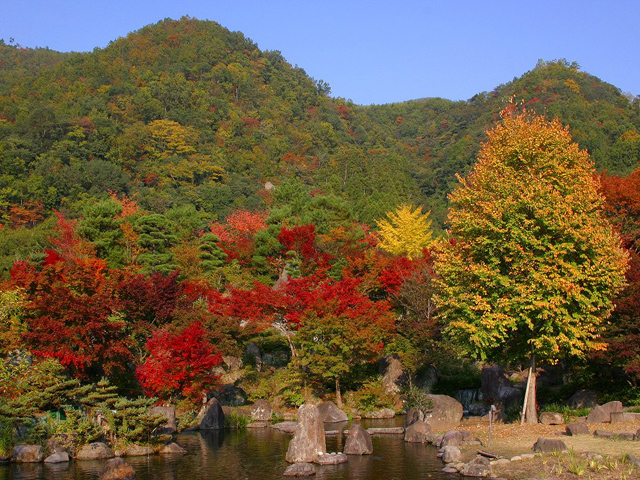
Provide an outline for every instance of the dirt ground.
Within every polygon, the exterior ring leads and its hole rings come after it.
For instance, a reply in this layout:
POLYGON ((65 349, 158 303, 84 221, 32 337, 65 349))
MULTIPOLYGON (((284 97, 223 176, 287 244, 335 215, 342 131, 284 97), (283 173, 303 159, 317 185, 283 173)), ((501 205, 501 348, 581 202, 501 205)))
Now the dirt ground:
POLYGON ((629 422, 610 424, 589 424, 590 435, 572 436, 565 435, 565 425, 529 425, 493 423, 491 443, 488 443, 489 422, 475 419, 465 419, 459 429, 471 431, 484 445, 463 448, 464 461, 474 458, 479 449, 509 459, 514 456, 526 453, 533 453, 532 447, 539 437, 556 438, 563 440, 567 446, 569 452, 562 454, 546 454, 532 459, 498 465, 494 464, 493 471, 498 477, 508 479, 612 479, 623 480, 640 478, 640 468, 626 459, 630 455, 640 457, 640 441, 629 441, 594 437, 592 433, 597 429, 618 433, 636 433, 640 427, 640 422, 629 422), (596 453, 604 458, 595 457, 596 453))

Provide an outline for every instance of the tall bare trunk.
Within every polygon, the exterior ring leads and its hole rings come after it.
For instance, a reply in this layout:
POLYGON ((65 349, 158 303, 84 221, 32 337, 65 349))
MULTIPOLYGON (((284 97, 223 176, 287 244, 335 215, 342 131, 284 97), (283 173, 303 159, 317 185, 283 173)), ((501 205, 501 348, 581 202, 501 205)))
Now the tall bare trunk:
POLYGON ((526 408, 524 414, 524 421, 528 424, 538 424, 537 413, 536 395, 537 389, 537 379, 535 358, 535 354, 532 353, 530 361, 530 366, 528 378, 528 385, 526 403, 526 408))
POLYGON ((337 377, 335 381, 336 395, 336 404, 338 408, 342 409, 343 404, 342 403, 341 393, 340 388, 339 380, 337 377))

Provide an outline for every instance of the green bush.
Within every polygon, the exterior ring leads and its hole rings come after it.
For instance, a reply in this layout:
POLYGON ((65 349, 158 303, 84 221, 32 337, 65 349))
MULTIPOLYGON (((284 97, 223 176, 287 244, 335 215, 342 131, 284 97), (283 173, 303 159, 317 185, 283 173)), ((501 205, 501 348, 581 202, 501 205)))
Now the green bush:
POLYGON ((241 414, 234 410, 225 415, 224 424, 225 428, 234 429, 245 429, 250 422, 251 424, 251 419, 249 416, 241 414))
POLYGON ((70 444, 77 446, 93 442, 103 437, 103 433, 102 428, 92 421, 86 415, 79 411, 70 409, 65 411, 66 419, 60 422, 56 425, 54 430, 56 434, 64 436, 70 444))
POLYGON ((430 399, 426 393, 416 387, 411 386, 404 394, 407 408, 412 408, 425 413, 432 411, 434 407, 433 401, 430 399))
POLYGON ((588 415, 591 410, 590 408, 573 408, 566 405, 556 404, 548 404, 541 407, 541 412, 549 412, 558 413, 562 414, 564 419, 565 423, 570 423, 573 417, 580 417, 588 415))
POLYGON ((15 443, 14 428, 12 424, 8 422, 0 422, 0 457, 4 457, 9 456, 11 452, 15 443))
POLYGON ((363 413, 369 413, 384 408, 394 408, 394 398, 386 392, 385 388, 380 379, 372 381, 366 382, 357 390, 349 393, 344 396, 348 404, 352 407, 363 413))

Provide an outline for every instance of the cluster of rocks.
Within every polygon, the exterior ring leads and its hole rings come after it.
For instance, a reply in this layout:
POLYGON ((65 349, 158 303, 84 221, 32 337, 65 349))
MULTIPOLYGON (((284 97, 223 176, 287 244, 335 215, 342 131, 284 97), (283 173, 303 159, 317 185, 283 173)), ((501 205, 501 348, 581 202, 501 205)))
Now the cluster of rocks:
POLYGON ((70 462, 72 458, 78 461, 91 460, 109 460, 103 473, 99 480, 126 480, 135 478, 135 473, 132 467, 120 457, 127 456, 144 456, 156 453, 163 455, 185 454, 188 452, 175 442, 171 442, 154 451, 151 447, 146 446, 132 445, 121 451, 113 451, 107 444, 100 442, 95 442, 79 447, 72 455, 67 451, 54 447, 51 454, 45 457, 45 449, 40 445, 16 445, 13 449, 9 461, 16 463, 37 463, 42 462, 52 464, 70 462))
POLYGON ((325 422, 324 418, 330 419, 327 423, 337 423, 347 420, 346 415, 331 403, 326 402, 317 406, 308 404, 303 405, 299 408, 297 422, 286 455, 286 461, 293 464, 284 471, 284 476, 306 476, 315 474, 316 470, 313 464, 326 465, 333 465, 348 462, 348 455, 368 455, 373 453, 373 447, 370 434, 361 426, 357 424, 352 425, 347 436, 343 452, 326 452, 325 422))

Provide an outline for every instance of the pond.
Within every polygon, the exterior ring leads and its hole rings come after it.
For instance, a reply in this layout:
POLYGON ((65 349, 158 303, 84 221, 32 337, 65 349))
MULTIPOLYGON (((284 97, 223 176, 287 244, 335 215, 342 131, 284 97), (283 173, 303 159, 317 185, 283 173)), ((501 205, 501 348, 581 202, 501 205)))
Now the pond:
MULTIPOLYGON (((260 480, 285 479, 282 474, 289 464, 284 459, 291 436, 273 428, 235 431, 220 431, 184 433, 176 436, 177 442, 189 451, 189 455, 173 456, 127 457, 127 461, 135 468, 138 480, 260 480)), ((360 480, 425 479, 434 480, 458 478, 440 472, 443 466, 442 462, 436 457, 437 449, 429 445, 404 443, 402 435, 376 435, 372 437, 374 449, 373 455, 359 456, 349 456, 348 463, 332 466, 316 466, 317 474, 313 477, 305 477, 317 480, 339 480, 356 479, 360 480)), ((104 461, 73 461, 68 464, 49 465, 41 464, 14 464, 0 467, 0 480, 84 480, 97 479, 104 466, 104 461)), ((362 421, 364 428, 402 425, 402 416, 394 419, 362 421)), ((327 436, 327 452, 343 451, 345 436, 327 436)), ((344 429, 349 425, 345 424, 327 424, 327 429, 344 429)))

